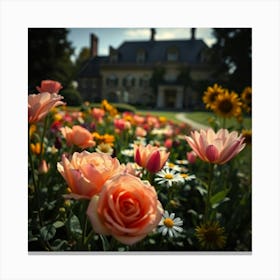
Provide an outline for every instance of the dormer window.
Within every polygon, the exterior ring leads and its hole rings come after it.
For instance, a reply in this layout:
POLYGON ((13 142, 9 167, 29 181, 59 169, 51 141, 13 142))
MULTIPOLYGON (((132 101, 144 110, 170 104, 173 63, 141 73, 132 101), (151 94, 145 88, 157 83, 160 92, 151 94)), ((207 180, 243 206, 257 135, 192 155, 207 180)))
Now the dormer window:
POLYGON ((136 60, 138 63, 142 63, 145 62, 146 58, 146 53, 144 49, 140 49, 139 51, 138 49, 136 60))
POLYGON ((174 61, 178 61, 179 56, 179 52, 177 48, 175 47, 170 47, 172 48, 168 48, 167 53, 167 61, 173 62, 174 61))

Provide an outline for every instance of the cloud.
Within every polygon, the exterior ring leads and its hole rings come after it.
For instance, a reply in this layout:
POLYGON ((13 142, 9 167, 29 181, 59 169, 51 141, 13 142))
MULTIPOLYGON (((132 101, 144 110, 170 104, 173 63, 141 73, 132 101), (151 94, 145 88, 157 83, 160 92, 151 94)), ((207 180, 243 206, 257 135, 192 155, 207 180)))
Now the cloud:
POLYGON ((150 29, 144 28, 146 29, 138 28, 133 28, 129 29, 126 29, 124 32, 124 34, 127 38, 132 39, 147 39, 150 35, 150 29))

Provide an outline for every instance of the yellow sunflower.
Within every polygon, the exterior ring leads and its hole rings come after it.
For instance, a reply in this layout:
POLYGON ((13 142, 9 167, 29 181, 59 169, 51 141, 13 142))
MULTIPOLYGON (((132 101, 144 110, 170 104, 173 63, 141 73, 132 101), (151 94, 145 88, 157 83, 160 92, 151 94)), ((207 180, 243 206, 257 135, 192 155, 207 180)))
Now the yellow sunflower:
POLYGON ((252 142, 252 130, 248 130, 244 129, 242 131, 242 135, 245 139, 244 143, 245 141, 245 143, 250 145, 252 142))
POLYGON ((243 107, 246 112, 250 112, 251 111, 252 95, 252 91, 251 87, 246 87, 241 94, 241 98, 242 104, 243 107))
POLYGON ((241 113, 241 107, 242 103, 240 101, 237 93, 233 92, 233 91, 229 93, 229 91, 225 90, 223 94, 218 94, 212 106, 212 111, 213 109, 214 113, 222 117, 227 118, 236 117, 240 115, 241 113))
POLYGON ((224 228, 220 226, 218 222, 209 222, 211 223, 206 223, 196 227, 195 230, 195 234, 198 239, 201 248, 208 250, 212 250, 221 249, 225 246, 226 242, 226 238, 224 234, 224 228))
POLYGON ((203 101, 206 105, 206 108, 212 109, 212 106, 216 99, 216 97, 224 92, 224 89, 220 86, 218 84, 214 84, 212 87, 208 87, 207 89, 208 90, 204 92, 203 101))

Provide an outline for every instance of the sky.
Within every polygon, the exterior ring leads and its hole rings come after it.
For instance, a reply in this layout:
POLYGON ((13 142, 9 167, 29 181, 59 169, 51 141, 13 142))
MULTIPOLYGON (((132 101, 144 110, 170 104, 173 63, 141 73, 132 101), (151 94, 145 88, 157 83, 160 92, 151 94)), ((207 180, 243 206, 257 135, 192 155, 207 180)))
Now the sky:
MULTIPOLYGON (((149 40, 151 32, 149 28, 69 28, 68 39, 72 44, 75 49, 75 56, 77 56, 83 47, 90 47, 90 34, 93 33, 98 37, 98 55, 108 55, 110 45, 114 48, 117 48, 125 41, 149 40)), ((189 39, 191 35, 190 28, 156 28, 155 40, 184 39, 189 39)), ((197 28, 195 35, 197 39, 203 39, 208 46, 211 46, 215 42, 215 38, 212 35, 212 28, 197 28)))

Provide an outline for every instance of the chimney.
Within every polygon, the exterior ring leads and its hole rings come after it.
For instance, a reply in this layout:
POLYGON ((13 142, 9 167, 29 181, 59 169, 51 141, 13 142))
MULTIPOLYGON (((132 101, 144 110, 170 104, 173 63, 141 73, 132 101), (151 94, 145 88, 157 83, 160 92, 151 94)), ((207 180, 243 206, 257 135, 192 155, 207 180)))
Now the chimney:
POLYGON ((191 28, 191 40, 195 40, 195 36, 196 28, 191 28))
POLYGON ((96 57, 98 54, 98 38, 93 34, 91 34, 90 39, 90 53, 91 57, 96 57))
POLYGON ((155 28, 151 28, 151 36, 150 40, 153 41, 155 40, 155 36, 156 32, 155 28))

